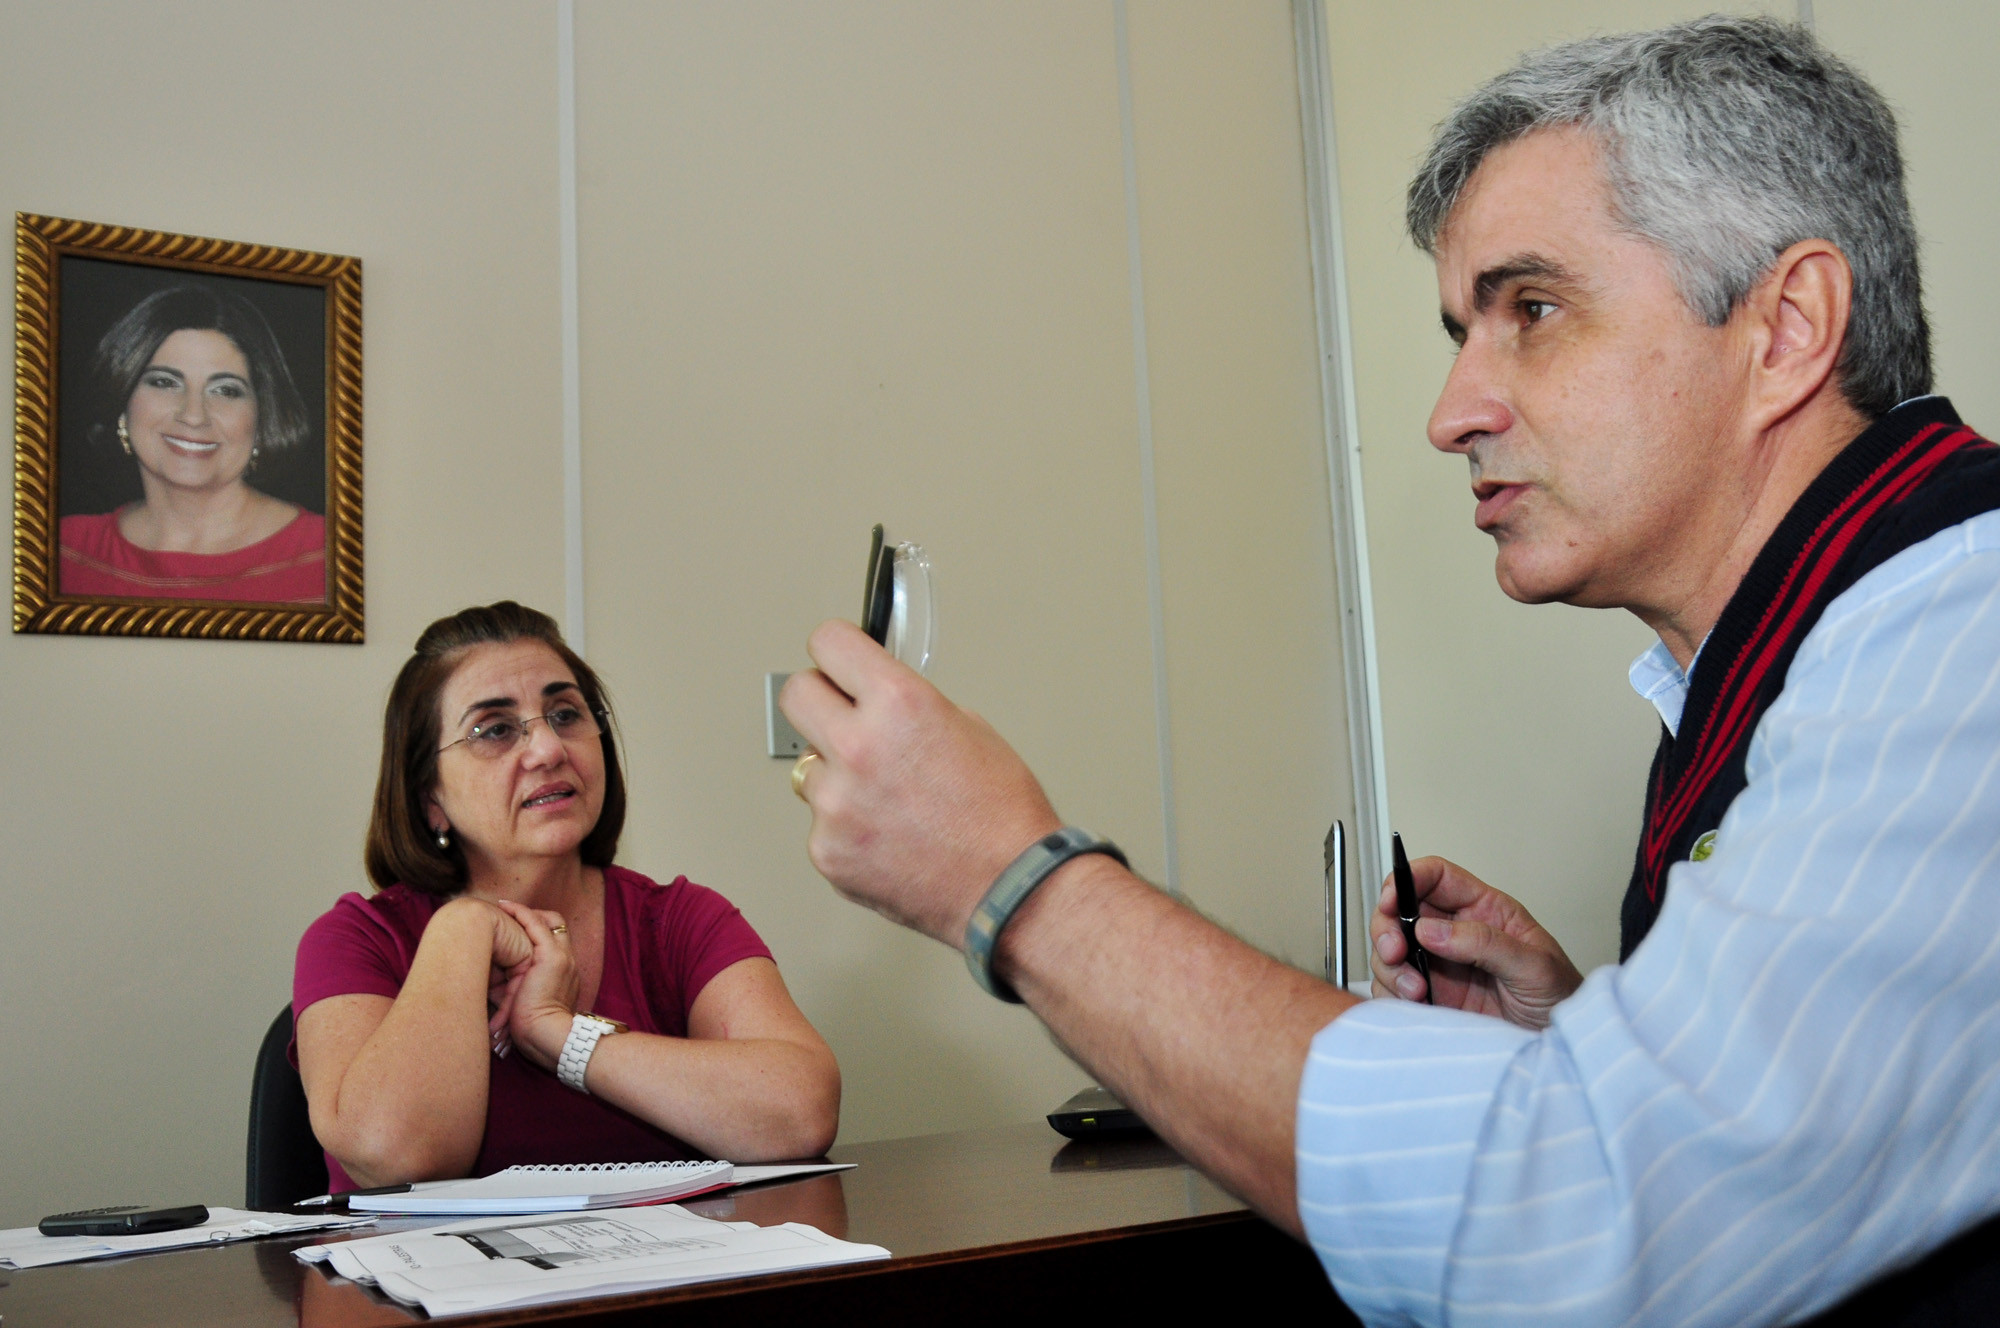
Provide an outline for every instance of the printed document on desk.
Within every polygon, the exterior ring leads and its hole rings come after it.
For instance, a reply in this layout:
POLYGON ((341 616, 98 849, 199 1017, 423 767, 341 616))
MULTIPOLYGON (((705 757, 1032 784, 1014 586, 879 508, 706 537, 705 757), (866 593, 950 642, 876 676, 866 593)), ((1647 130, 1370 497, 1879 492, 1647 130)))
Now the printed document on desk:
POLYGON ((699 1282, 889 1258, 887 1249, 837 1240, 812 1227, 794 1223, 770 1227, 701 1218, 674 1204, 468 1222, 293 1251, 303 1261, 329 1264, 334 1271, 435 1316, 655 1289, 699 1282))

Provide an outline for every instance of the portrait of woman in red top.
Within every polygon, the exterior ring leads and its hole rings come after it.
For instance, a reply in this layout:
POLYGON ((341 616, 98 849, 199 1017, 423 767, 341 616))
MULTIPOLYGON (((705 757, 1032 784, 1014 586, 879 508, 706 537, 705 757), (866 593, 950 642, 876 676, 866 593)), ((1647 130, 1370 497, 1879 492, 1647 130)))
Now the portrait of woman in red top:
POLYGON ((99 596, 319 605, 326 601, 326 524, 322 514, 260 488, 257 476, 315 441, 316 428, 271 323, 255 304, 218 281, 186 278, 146 294, 108 327, 90 360, 85 456, 102 472, 64 490, 96 488, 136 475, 139 496, 101 511, 75 510, 66 500, 59 528, 58 589, 65 596, 99 596))

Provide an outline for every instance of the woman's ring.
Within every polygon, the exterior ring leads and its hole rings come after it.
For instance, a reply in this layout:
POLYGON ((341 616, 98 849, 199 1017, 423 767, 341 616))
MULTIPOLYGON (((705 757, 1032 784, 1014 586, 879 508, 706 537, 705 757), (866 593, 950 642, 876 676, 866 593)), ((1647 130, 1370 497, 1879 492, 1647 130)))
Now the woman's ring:
POLYGON ((808 748, 806 752, 799 758, 792 769, 790 778, 792 790, 801 801, 806 801, 804 783, 808 762, 821 758, 821 754, 814 749, 808 748))
POLYGON ((550 928, 552 933, 558 935, 566 935, 569 929, 565 924, 557 924, 550 928))

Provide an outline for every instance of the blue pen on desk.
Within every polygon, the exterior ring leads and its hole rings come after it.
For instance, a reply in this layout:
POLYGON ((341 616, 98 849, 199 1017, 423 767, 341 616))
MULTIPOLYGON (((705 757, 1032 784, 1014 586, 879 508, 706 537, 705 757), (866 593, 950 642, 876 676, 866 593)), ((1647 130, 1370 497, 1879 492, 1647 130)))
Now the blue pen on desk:
POLYGON ((1434 1004, 1428 967, 1428 954, 1418 942, 1416 931, 1419 909, 1413 876, 1399 833, 1392 832, 1393 868, 1399 919, 1408 950, 1408 960, 1425 982, 1425 1003, 1434 1004))

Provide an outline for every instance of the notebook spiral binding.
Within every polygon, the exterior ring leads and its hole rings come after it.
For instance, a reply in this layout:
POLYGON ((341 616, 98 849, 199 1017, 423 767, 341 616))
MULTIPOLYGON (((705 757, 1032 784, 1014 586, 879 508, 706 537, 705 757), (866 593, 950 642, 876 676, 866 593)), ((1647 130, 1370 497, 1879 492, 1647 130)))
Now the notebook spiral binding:
POLYGON ((557 1173, 599 1173, 644 1170, 700 1168, 713 1165, 712 1161, 677 1160, 673 1161, 560 1164, 520 1164, 507 1169, 516 1172, 557 1173))

